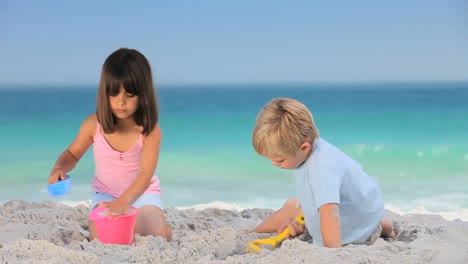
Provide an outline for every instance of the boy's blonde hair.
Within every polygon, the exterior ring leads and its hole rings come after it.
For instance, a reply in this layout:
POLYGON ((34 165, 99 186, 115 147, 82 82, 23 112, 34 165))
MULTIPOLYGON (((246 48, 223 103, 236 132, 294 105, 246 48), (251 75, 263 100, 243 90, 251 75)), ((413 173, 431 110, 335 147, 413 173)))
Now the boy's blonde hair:
POLYGON ((253 146, 256 152, 262 156, 271 157, 295 155, 303 143, 308 142, 312 145, 319 136, 319 132, 316 127, 311 113, 305 105, 293 99, 287 98, 275 98, 265 105, 257 115, 256 123, 252 136, 253 146))

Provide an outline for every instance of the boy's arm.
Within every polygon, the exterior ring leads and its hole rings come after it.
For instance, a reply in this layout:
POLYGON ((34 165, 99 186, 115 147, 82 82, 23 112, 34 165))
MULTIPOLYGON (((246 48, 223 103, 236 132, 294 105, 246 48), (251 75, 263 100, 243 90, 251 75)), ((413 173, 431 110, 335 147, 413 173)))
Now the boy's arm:
POLYGON ((320 218, 320 223, 321 231, 323 242, 325 247, 341 247, 340 221, 339 210, 339 205, 335 203, 329 203, 325 204, 319 208, 320 218))

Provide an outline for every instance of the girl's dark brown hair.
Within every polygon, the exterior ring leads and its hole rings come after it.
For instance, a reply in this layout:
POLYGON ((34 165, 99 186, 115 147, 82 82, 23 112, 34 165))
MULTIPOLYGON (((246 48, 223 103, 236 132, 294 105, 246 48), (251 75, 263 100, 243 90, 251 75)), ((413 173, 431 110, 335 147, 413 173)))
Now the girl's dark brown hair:
POLYGON ((151 67, 146 57, 135 49, 122 48, 115 51, 107 58, 103 64, 97 100, 96 116, 105 133, 111 133, 115 131, 115 127, 117 120, 112 111, 109 100, 109 96, 115 96, 119 93, 122 86, 127 93, 138 96, 138 107, 134 116, 136 124, 143 127, 143 134, 147 135, 154 129, 158 121, 158 105, 152 76, 151 67))

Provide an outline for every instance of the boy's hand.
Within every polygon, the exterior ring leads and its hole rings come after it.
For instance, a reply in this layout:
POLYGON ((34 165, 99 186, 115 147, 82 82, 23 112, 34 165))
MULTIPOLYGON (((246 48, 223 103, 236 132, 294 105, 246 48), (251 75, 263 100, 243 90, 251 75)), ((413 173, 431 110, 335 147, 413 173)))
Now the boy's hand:
POLYGON ((103 207, 108 209, 108 211, 107 215, 110 216, 117 216, 121 215, 126 214, 130 207, 130 203, 129 205, 128 203, 118 199, 115 200, 110 202, 100 202, 98 205, 98 207, 103 207))
POLYGON ((304 233, 305 231, 305 225, 300 224, 293 218, 289 218, 284 225, 280 228, 279 228, 277 232, 278 234, 282 232, 287 228, 289 227, 290 229, 290 231, 288 235, 286 235, 286 238, 292 238, 300 235, 304 233))
POLYGON ((65 180, 66 178, 66 172, 63 170, 58 168, 53 170, 52 171, 50 175, 48 181, 49 185, 56 183, 60 180, 65 180))

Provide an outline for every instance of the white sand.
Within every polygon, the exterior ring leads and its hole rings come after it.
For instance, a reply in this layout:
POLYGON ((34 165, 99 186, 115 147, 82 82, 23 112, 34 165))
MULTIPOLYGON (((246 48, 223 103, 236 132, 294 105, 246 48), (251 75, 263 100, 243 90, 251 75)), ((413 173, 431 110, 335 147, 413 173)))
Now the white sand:
MULTIPOLYGON (((280 248, 273 250, 265 249, 261 254, 245 254, 245 248, 248 241, 269 235, 250 234, 246 235, 241 232, 245 229, 253 227, 273 211, 269 209, 248 209, 239 211, 233 204, 229 210, 218 208, 226 205, 218 204, 207 206, 200 205, 196 208, 184 209, 169 208, 165 210, 169 222, 173 230, 173 241, 169 242, 159 237, 144 237, 136 236, 133 246, 111 245, 102 244, 98 241, 87 242, 87 203, 78 204, 74 207, 54 202, 31 203, 22 201, 11 201, 0 205, 0 263, 190 263, 360 263, 468 263, 468 223, 460 220, 448 221, 438 215, 416 214, 403 216, 387 211, 387 216, 400 222, 402 230, 397 241, 389 242, 379 239, 373 246, 353 245, 337 249, 318 247, 296 239, 284 241, 280 248)), ((461 216, 466 217, 466 211, 462 211, 461 216)))

